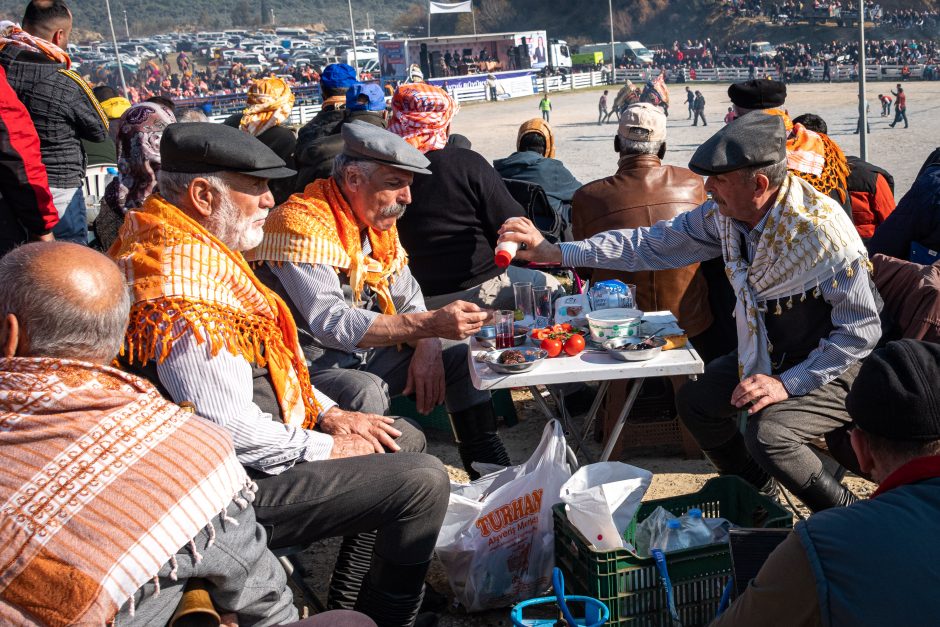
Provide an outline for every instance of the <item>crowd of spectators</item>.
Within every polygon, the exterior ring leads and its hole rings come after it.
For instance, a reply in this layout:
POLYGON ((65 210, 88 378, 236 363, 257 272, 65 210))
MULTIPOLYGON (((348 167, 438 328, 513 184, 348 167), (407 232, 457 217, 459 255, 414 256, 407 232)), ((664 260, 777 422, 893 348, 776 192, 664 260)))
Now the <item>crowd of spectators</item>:
MULTIPOLYGON (((724 0, 728 13, 736 17, 761 17, 777 22, 787 22, 811 18, 815 20, 828 19, 840 25, 844 25, 847 18, 858 13, 858 3, 835 0, 831 2, 807 2, 803 0, 785 0, 781 2, 761 2, 761 0, 724 0)), ((866 5, 867 18, 876 26, 886 26, 899 29, 928 28, 936 27, 940 20, 940 9, 927 10, 907 9, 885 10, 878 3, 866 5)))

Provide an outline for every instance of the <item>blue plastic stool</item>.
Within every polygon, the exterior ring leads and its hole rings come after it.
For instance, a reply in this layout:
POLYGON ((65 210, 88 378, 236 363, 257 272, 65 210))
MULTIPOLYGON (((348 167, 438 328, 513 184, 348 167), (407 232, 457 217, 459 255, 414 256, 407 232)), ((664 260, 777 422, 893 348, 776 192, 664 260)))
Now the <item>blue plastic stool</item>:
POLYGON ((554 627, 557 623, 557 619, 527 619, 522 616, 524 609, 537 605, 553 604, 558 606, 568 626, 599 627, 605 624, 609 618, 609 609, 600 601, 591 597, 576 595, 565 595, 564 590, 564 580, 560 569, 556 567, 553 572, 553 587, 555 591, 555 597, 542 597, 524 601, 518 604, 511 610, 510 619, 515 627, 554 627), (583 602, 585 606, 585 617, 576 619, 571 614, 567 604, 570 601, 583 602))

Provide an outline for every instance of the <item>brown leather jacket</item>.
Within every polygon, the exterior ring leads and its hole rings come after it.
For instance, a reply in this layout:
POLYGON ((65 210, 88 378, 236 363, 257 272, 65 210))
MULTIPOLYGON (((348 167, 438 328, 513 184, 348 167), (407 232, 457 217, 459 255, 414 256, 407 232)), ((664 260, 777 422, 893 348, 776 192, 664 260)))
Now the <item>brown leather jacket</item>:
MULTIPOLYGON (((621 158, 617 174, 585 185, 574 196, 572 202, 572 221, 574 238, 580 240, 604 231, 650 226, 661 220, 670 219, 705 202, 706 196, 701 178, 685 168, 666 166, 654 155, 639 155, 621 158)), ((614 278, 637 285, 638 308, 647 311, 670 310, 675 314, 680 324, 690 337, 707 330, 713 320, 708 300, 707 286, 697 263, 673 270, 630 272, 596 269, 578 272, 596 281, 614 278)))

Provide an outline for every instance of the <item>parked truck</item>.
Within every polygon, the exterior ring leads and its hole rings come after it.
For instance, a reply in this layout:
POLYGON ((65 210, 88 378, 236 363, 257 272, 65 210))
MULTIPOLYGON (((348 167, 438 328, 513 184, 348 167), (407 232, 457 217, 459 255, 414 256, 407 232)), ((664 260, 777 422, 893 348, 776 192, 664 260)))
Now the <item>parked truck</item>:
MULTIPOLYGON (((628 63, 643 65, 652 65, 654 61, 653 53, 648 49, 639 41, 628 41, 626 42, 614 42, 613 47, 616 58, 618 62, 625 57, 628 63)), ((579 46, 578 53, 587 53, 600 52, 603 56, 603 63, 610 63, 611 47, 611 43, 593 43, 579 46)))
POLYGON ((566 42, 562 40, 549 40, 544 30, 534 31, 482 34, 475 35, 401 39, 376 42, 383 80, 405 80, 410 65, 419 65, 426 79, 535 69, 540 70, 546 67, 561 68, 572 68, 571 56, 566 42))

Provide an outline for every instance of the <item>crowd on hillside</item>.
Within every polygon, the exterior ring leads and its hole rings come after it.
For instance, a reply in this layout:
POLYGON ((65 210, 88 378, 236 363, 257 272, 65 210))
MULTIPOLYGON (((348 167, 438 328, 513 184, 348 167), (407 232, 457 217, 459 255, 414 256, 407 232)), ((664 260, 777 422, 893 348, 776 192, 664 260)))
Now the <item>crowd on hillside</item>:
MULTIPOLYGON (((761 17, 776 22, 792 22, 812 16, 817 18, 828 17, 830 21, 843 24, 857 15, 859 5, 852 1, 844 2, 837 0, 830 2, 795 0, 784 0, 780 2, 765 2, 761 0, 723 0, 729 14, 738 17, 761 17)), ((921 27, 934 28, 940 23, 940 9, 898 9, 886 10, 877 3, 866 3, 866 16, 876 26, 888 26, 900 29, 917 28, 921 27)))

